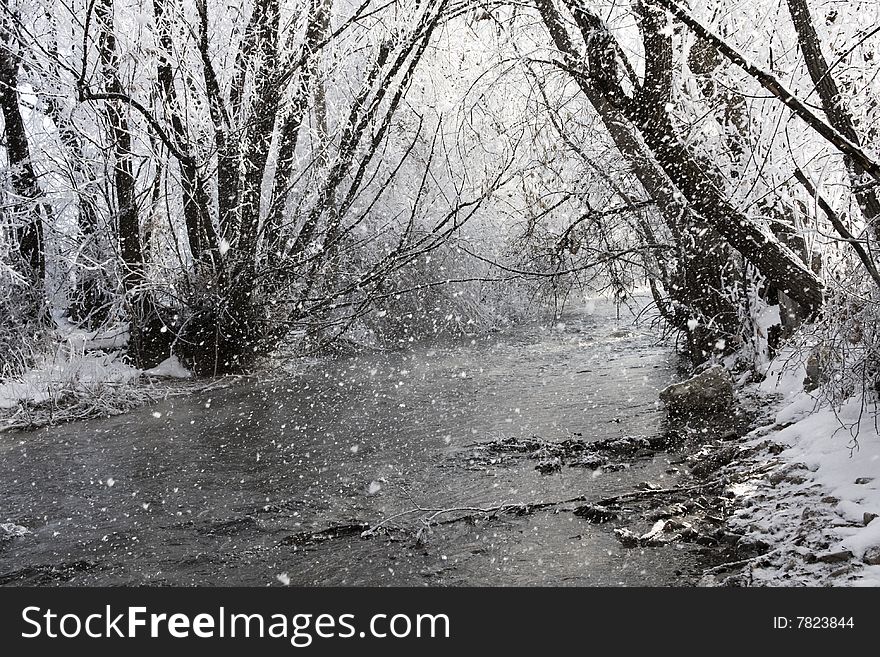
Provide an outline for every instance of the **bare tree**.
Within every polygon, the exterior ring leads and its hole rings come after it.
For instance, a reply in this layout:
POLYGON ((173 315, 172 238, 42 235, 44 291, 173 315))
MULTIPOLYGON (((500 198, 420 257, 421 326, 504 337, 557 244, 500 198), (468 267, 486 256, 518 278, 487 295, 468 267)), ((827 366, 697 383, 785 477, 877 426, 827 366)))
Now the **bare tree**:
POLYGON ((44 232, 44 223, 47 219, 48 205, 42 201, 43 194, 38 184, 21 110, 18 84, 20 63, 19 44, 16 24, 17 14, 12 11, 6 0, 2 0, 0 20, 0 108, 4 122, 4 133, 7 156, 11 171, 10 177, 12 197, 5 203, 8 222, 11 227, 18 253, 15 263, 21 272, 37 289, 41 290, 45 273, 44 232))
POLYGON ((561 36, 562 20, 552 0, 538 0, 538 7, 554 41, 564 57, 562 64, 574 77, 581 78, 636 127, 657 162, 675 186, 681 192, 704 227, 716 230, 727 242, 755 265, 769 281, 811 311, 818 309, 822 300, 822 286, 818 279, 791 250, 779 242, 766 226, 762 226, 732 206, 719 189, 720 175, 712 164, 697 158, 677 133, 666 110, 666 94, 662 91, 671 75, 671 40, 649 2, 642 26, 645 51, 653 54, 646 61, 646 84, 629 77, 635 91, 630 96, 621 85, 620 65, 622 49, 601 19, 582 4, 573 0, 566 3, 586 47, 586 52, 580 53, 569 47, 561 36))

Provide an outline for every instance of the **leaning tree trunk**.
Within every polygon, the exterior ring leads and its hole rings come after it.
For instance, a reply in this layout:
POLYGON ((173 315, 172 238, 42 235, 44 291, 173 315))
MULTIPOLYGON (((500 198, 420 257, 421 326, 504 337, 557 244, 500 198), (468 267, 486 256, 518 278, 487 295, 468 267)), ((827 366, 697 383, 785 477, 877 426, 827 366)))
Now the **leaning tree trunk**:
MULTIPOLYGON (((727 246, 717 232, 699 225, 699 218, 692 213, 687 203, 677 199, 674 186, 667 174, 650 155, 621 111, 584 76, 578 74, 574 79, 603 122, 617 148, 629 163, 633 172, 646 192, 656 203, 661 216, 675 239, 679 262, 672 279, 660 282, 674 300, 675 311, 666 313, 678 329, 686 334, 689 353, 694 364, 699 364, 717 350, 716 345, 733 348, 733 341, 727 339, 737 331, 737 310, 723 293, 731 273, 727 246), (694 326, 692 319, 699 319, 699 325, 694 326)), ((570 62, 577 62, 580 57, 551 2, 538 2, 538 8, 556 46, 570 62)), ((657 98, 671 95, 671 79, 662 81, 658 75, 649 83, 655 85, 657 98)))
MULTIPOLYGON (((568 68, 577 77, 583 76, 636 126, 654 157, 669 178, 686 199, 699 220, 701 228, 716 230, 729 244, 755 265, 768 281, 811 312, 818 310, 822 303, 823 287, 818 278, 764 226, 747 217, 728 201, 716 182, 721 176, 712 164, 698 159, 687 147, 674 128, 663 103, 657 103, 649 87, 646 94, 639 89, 635 98, 625 95, 618 78, 616 56, 621 50, 602 20, 569 0, 568 4, 588 48, 587 56, 574 59, 568 68)), ((559 25, 558 13, 550 0, 537 0, 542 13, 555 14, 559 25)))
MULTIPOLYGON (((810 76, 816 88, 824 110, 830 124, 853 144, 860 145, 860 140, 855 128, 853 117, 844 102, 839 89, 822 52, 819 39, 811 18, 807 0, 786 0, 798 37, 798 41, 810 76)), ((850 157, 845 155, 845 160, 856 199, 865 218, 871 227, 875 239, 880 239, 880 224, 876 221, 880 214, 880 204, 875 187, 866 185, 869 181, 864 168, 850 157)))
MULTIPOLYGON (((745 167, 747 159, 755 146, 750 132, 745 99, 723 85, 716 84, 715 77, 724 60, 722 56, 712 44, 697 36, 687 55, 688 66, 695 77, 700 93, 710 106, 720 104, 723 114, 725 142, 734 172, 738 176, 737 167, 745 167)), ((761 201, 758 205, 770 219, 769 226, 774 235, 806 264, 813 265, 813 273, 819 273, 814 263, 810 263, 805 240, 794 228, 795 212, 791 204, 785 204, 771 199, 761 201)), ((771 357, 779 347, 783 339, 790 337, 806 318, 805 310, 773 286, 769 285, 762 290, 761 295, 769 305, 780 305, 780 324, 769 328, 766 337, 771 357)), ((658 22, 655 14, 646 11, 643 27, 647 39, 653 42, 660 41, 667 49, 672 41, 658 37, 657 32, 663 27, 658 22)))

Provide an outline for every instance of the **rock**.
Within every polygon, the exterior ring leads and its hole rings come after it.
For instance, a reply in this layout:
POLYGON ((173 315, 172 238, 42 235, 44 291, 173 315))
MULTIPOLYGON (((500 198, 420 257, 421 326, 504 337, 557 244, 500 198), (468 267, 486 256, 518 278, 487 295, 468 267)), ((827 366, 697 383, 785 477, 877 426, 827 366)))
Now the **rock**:
POLYGON ((594 446, 612 454, 629 455, 633 455, 640 451, 646 451, 650 452, 653 448, 652 442, 643 436, 626 436, 621 438, 602 441, 594 446))
POLYGON ((562 460, 558 457, 556 457, 540 460, 534 468, 543 474, 550 474, 560 472, 562 468, 562 460))
POLYGON ((838 577, 846 575, 851 573, 855 571, 856 567, 852 564, 847 564, 843 566, 832 571, 830 574, 831 577, 838 577))
POLYGON ((667 526, 670 521, 664 520, 657 520, 650 530, 644 534, 638 537, 640 543, 650 543, 659 540, 664 531, 667 531, 667 526))
POLYGON ((650 521, 655 522, 658 520, 662 520, 685 515, 688 511, 687 507, 681 503, 677 503, 667 507, 659 509, 647 515, 646 518, 650 521))
POLYGON ((767 478, 769 482, 774 486, 786 481, 797 485, 805 482, 806 478, 795 473, 806 469, 805 465, 798 463, 794 463, 778 469, 771 473, 767 478))
POLYGON ((604 506, 598 505, 584 505, 575 509, 573 513, 578 516, 583 518, 594 524, 600 524, 614 520, 618 520, 621 516, 617 512, 604 506))
POLYGON ((639 536, 627 529, 623 528, 614 529, 614 534, 625 547, 635 547, 639 545, 639 536))
POLYGON ((697 587, 702 588, 713 588, 719 586, 719 581, 717 577, 713 574, 709 574, 701 577, 697 584, 697 587))
POLYGON ((731 406, 734 398, 732 382, 728 373, 724 367, 716 365, 683 382, 671 385, 661 391, 659 397, 672 412, 684 414, 723 410, 731 406))
POLYGON ((591 455, 587 456, 582 456, 568 463, 570 467, 584 468, 594 470, 606 465, 608 461, 607 457, 596 455, 591 455))
POLYGON ((735 543, 735 546, 738 552, 743 553, 762 554, 766 552, 770 549, 770 545, 766 542, 753 536, 739 536, 735 543))
POLYGON ((880 546, 874 546, 865 551, 862 560, 865 564, 872 565, 880 565, 880 546))
POLYGON ((713 472, 732 462, 736 457, 739 449, 734 445, 730 445, 712 452, 693 465, 690 470, 692 475, 700 478, 704 478, 713 472))
POLYGON ((685 530, 688 530, 692 528, 691 524, 680 519, 674 518, 670 518, 666 520, 662 531, 669 532, 685 530))
POLYGON ((0 542, 2 542, 16 538, 22 537, 31 533, 26 527, 12 523, 0 523, 0 542))
POLYGON ((801 515, 801 521, 807 520, 811 518, 819 517, 823 514, 823 510, 813 507, 805 507, 801 515))
POLYGON ((149 369, 144 370, 144 374, 150 376, 160 378, 166 378, 187 379, 192 378, 192 374, 180 361, 176 355, 172 355, 154 367, 149 369))
POLYGON ((865 512, 863 515, 863 523, 865 526, 869 525, 872 521, 878 517, 878 514, 870 512, 865 512))
POLYGON ((853 482, 858 485, 862 485, 871 483, 875 479, 872 477, 859 477, 853 482))
POLYGON ((816 560, 823 563, 841 563, 850 560, 853 556, 851 551, 844 549, 836 551, 822 554, 816 556, 816 560))
POLYGON ((630 464, 626 463, 607 463, 598 470, 605 472, 615 472, 623 470, 629 469, 630 464))

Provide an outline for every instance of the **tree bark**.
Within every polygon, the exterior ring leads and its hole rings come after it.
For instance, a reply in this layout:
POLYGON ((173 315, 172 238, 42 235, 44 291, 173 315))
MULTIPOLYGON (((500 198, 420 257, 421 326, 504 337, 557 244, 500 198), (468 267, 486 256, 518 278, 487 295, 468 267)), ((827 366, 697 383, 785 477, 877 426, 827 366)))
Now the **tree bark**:
POLYGON ((17 269, 38 289, 42 289, 45 274, 44 231, 43 223, 46 218, 42 214, 48 209, 41 200, 42 195, 33 166, 29 145, 19 103, 18 79, 20 62, 6 0, 0 0, 3 5, 0 20, 0 108, 4 122, 4 137, 11 174, 12 193, 16 197, 10 205, 12 223, 15 227, 13 232, 16 246, 18 250, 17 269))
POLYGON ((157 77, 166 112, 169 117, 173 135, 180 149, 186 154, 187 158, 178 160, 181 174, 182 202, 185 226, 191 254, 195 263, 202 263, 211 259, 219 261, 220 255, 218 251, 219 241, 212 222, 210 203, 204 181, 191 153, 184 123, 180 113, 174 79, 174 73, 169 58, 173 48, 173 40, 169 21, 166 17, 166 0, 153 0, 160 49, 157 77))
MULTIPOLYGON (((830 124, 853 144, 860 145, 860 139, 855 129, 853 117, 846 106, 821 49, 819 38, 812 21, 807 0, 787 0, 789 11, 798 36, 798 41, 810 76, 815 86, 830 124)), ((845 154, 845 160, 859 207, 872 229, 875 239, 880 239, 880 225, 876 221, 880 213, 880 201, 874 188, 865 186, 866 172, 862 164, 845 154)))
POLYGON ((838 130, 824 121, 811 111, 805 103, 794 96, 775 76, 752 63, 718 36, 703 26, 684 8, 674 0, 651 0, 671 13, 699 36, 712 44, 722 55, 745 71, 810 127, 829 142, 843 154, 848 156, 866 172, 876 180, 880 181, 880 164, 868 155, 860 146, 849 139, 838 130))
MULTIPOLYGON (((619 50, 603 21, 572 0, 566 0, 588 48, 586 57, 573 52, 565 53, 570 61, 568 68, 575 77, 585 76, 588 82, 635 125, 658 163, 675 186, 684 196, 699 219, 698 229, 715 229, 733 247, 752 262, 769 281, 812 312, 822 306, 823 286, 813 272, 804 266, 793 252, 779 242, 771 232, 740 212, 728 202, 715 182, 721 177, 711 164, 697 159, 680 139, 665 109, 665 103, 659 102, 650 86, 638 89, 634 99, 624 93, 617 78, 616 54, 619 50)), ((555 14, 559 25, 558 13, 550 0, 537 0, 541 14, 555 14)), ((645 46, 652 52, 650 39, 645 46)))
MULTIPOLYGON (((136 203, 136 183, 133 172, 131 132, 124 105, 114 102, 108 102, 105 109, 112 142, 113 164, 113 181, 116 205, 115 214, 117 237, 123 269, 122 281, 126 290, 132 290, 142 283, 144 266, 140 234, 139 215, 136 203)), ((98 44, 100 60, 106 81, 105 88, 110 94, 122 94, 123 90, 118 74, 119 65, 113 17, 114 13, 113 0, 96 0, 95 11, 99 32, 98 44)))

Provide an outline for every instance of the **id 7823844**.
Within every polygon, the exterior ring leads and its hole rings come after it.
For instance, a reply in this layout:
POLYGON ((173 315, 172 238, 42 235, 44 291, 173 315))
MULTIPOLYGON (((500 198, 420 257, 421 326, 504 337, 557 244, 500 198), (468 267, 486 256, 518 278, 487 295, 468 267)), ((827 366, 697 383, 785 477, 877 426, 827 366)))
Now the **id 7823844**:
POLYGON ((854 617, 850 616, 773 616, 773 629, 819 630, 838 629, 855 629, 854 617))

